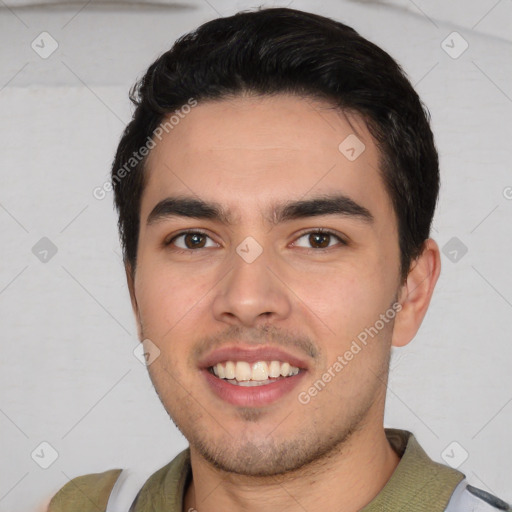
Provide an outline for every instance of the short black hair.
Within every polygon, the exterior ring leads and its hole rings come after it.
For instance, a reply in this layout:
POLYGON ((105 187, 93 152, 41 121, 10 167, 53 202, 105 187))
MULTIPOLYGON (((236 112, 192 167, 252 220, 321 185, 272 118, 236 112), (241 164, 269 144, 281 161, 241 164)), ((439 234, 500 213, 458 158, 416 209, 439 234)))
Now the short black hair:
POLYGON ((193 101, 219 100, 243 94, 272 95, 283 93, 324 100, 346 112, 358 113, 364 119, 379 149, 380 157, 379 170, 397 216, 399 240, 401 279, 406 279, 411 263, 422 253, 424 241, 428 238, 439 192, 439 162, 430 125, 430 115, 400 66, 389 54, 357 33, 353 28, 332 19, 311 13, 287 8, 260 8, 253 11, 243 11, 231 16, 212 20, 179 38, 170 49, 152 63, 145 74, 130 90, 130 99, 136 107, 132 119, 123 132, 113 163, 111 177, 125 264, 135 273, 140 222, 140 204, 145 185, 145 157, 140 157, 140 150, 153 140, 155 130, 171 114, 193 101))

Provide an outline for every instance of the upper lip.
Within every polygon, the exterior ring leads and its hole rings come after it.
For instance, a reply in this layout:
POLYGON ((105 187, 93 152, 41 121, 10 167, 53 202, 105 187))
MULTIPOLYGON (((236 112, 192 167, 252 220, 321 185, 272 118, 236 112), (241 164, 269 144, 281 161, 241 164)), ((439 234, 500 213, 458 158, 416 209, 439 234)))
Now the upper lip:
POLYGON ((199 361, 199 368, 209 368, 219 363, 227 361, 245 361, 251 364, 260 361, 270 361, 277 360, 283 362, 287 362, 300 369, 307 369, 308 365, 304 360, 278 347, 266 346, 257 346, 259 347, 244 345, 244 346, 239 345, 235 346, 228 346, 212 351, 199 361))

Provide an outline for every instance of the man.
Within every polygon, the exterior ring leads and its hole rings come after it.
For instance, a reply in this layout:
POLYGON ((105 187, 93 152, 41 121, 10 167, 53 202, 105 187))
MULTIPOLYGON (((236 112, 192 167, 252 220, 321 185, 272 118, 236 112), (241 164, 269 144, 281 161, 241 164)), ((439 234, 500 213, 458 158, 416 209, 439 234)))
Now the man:
POLYGON ((111 172, 131 300, 152 381, 164 407, 191 445, 166 466, 138 481, 119 469, 76 478, 55 495, 48 510, 100 510, 232 512, 237 511, 428 511, 512 510, 504 501, 468 484, 463 473, 430 460, 410 431, 382 427, 391 348, 409 344, 422 323, 440 272, 439 246, 428 236, 439 190, 438 158, 425 109, 394 59, 345 25, 323 17, 291 9, 277 8, 243 13, 209 22, 179 40, 152 65, 131 95, 137 108, 121 139, 111 172))

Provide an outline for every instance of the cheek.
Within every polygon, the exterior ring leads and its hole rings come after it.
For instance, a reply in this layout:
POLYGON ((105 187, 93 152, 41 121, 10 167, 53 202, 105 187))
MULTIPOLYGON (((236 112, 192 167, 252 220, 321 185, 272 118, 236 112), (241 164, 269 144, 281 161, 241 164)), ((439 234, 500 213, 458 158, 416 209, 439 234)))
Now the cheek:
POLYGON ((386 314, 393 296, 391 288, 387 286, 385 275, 377 265, 365 265, 358 268, 352 267, 330 272, 322 278, 310 274, 301 287, 301 295, 307 298, 307 304, 314 313, 311 317, 318 327, 317 336, 322 342, 325 351, 326 359, 318 369, 322 373, 329 370, 337 376, 335 385, 331 387, 331 392, 347 398, 358 394, 363 389, 375 385, 376 375, 381 374, 386 362, 392 328, 392 319, 386 318, 387 322, 382 322, 380 314, 386 314), (332 366, 338 361, 337 368, 332 366))
POLYGON ((374 266, 362 266, 348 265, 338 269, 330 268, 313 274, 311 271, 298 277, 294 289, 311 311, 329 327, 328 336, 336 338, 340 341, 347 340, 358 333, 363 328, 372 323, 385 311, 390 296, 389 291, 383 284, 383 279, 379 269, 374 266))
POLYGON ((154 264, 150 265, 146 264, 144 267, 140 267, 136 282, 136 295, 142 321, 146 330, 150 331, 154 336, 159 338, 163 336, 187 314, 198 302, 201 296, 201 290, 204 286, 205 276, 200 277, 186 270, 177 268, 172 269, 163 265, 154 264))
POLYGON ((349 400, 362 400, 370 391, 378 388, 387 366, 390 342, 393 323, 391 315, 386 321, 381 320, 381 315, 385 315, 390 305, 392 294, 373 280, 379 277, 368 274, 372 279, 364 279, 360 273, 357 277, 353 275, 333 276, 326 283, 322 290, 316 289, 316 300, 322 304, 323 312, 317 315, 331 328, 323 341, 326 357, 325 366, 317 369, 322 373, 322 378, 332 379, 334 383, 325 395, 325 401, 338 402, 342 399, 349 400))

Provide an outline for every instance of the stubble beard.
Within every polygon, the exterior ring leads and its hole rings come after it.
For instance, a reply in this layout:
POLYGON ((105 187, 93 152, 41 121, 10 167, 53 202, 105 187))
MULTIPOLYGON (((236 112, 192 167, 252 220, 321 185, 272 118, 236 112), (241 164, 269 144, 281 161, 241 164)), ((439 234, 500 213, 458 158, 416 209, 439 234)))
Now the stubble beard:
MULTIPOLYGON (((335 424, 323 431, 318 431, 313 422, 293 434, 293 438, 281 438, 276 442, 278 431, 283 431, 286 424, 286 418, 281 426, 276 429, 275 436, 271 433, 256 443, 242 434, 241 439, 236 439, 220 426, 219 418, 215 418, 217 426, 221 429, 222 439, 214 439, 206 426, 214 420, 207 412, 194 414, 186 418, 182 416, 186 408, 180 407, 181 415, 170 409, 158 394, 172 421, 189 442, 191 448, 214 468, 225 473, 250 477, 273 478, 286 475, 288 477, 298 474, 315 473, 328 464, 330 460, 340 456, 354 434, 364 429, 368 415, 378 396, 372 396, 341 424, 335 424)), ((254 424, 264 416, 263 412, 248 408, 242 408, 238 412, 241 419, 254 424)), ((341 410, 333 416, 340 419, 345 411, 341 410)))
MULTIPOLYGON (((368 391, 363 402, 356 405, 357 409, 348 415, 343 403, 339 402, 339 412, 327 411, 326 420, 331 425, 324 430, 317 428, 313 420, 305 427, 293 433, 293 438, 285 437, 276 442, 279 430, 283 431, 286 426, 286 418, 282 419, 283 425, 277 427, 275 435, 271 433, 257 443, 245 437, 243 431, 241 438, 237 439, 224 428, 220 417, 214 417, 193 398, 183 393, 179 401, 172 397, 168 400, 159 391, 158 380, 149 372, 159 399, 173 422, 188 441, 191 448, 214 468, 229 474, 251 477, 271 478, 288 477, 298 474, 315 474, 328 464, 330 460, 341 456, 354 434, 364 429, 372 409, 380 405, 376 402, 384 401, 391 353, 388 351, 388 356, 379 369, 374 384, 368 391), (213 421, 221 433, 222 439, 214 439, 208 427, 213 421), (339 423, 329 420, 333 418, 338 419, 339 423)), ((237 412, 241 420, 254 425, 265 418, 265 411, 252 408, 239 408, 237 412)), ((307 424, 309 416, 306 408, 303 413, 307 424)), ((237 436, 244 429, 240 429, 236 432, 237 436)))

